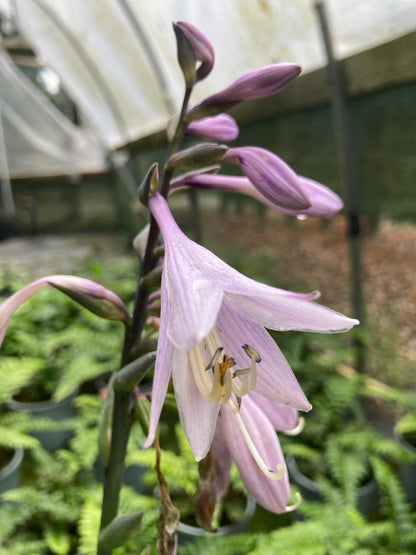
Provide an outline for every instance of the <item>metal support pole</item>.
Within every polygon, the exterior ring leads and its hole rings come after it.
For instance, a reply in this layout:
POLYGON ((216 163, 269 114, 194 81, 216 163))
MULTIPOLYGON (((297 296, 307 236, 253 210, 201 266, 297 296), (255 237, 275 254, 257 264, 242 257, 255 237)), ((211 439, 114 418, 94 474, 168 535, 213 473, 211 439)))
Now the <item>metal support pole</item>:
MULTIPOLYGON (((364 325, 364 306, 362 290, 361 263, 360 201, 351 137, 351 131, 349 123, 344 82, 339 62, 334 56, 324 2, 316 2, 315 7, 317 12, 328 59, 328 75, 330 81, 334 128, 337 142, 341 177, 343 188, 346 212, 348 220, 348 238, 350 258, 350 294, 353 316, 358 319, 364 325)), ((364 367, 364 347, 362 341, 356 338, 356 361, 357 369, 362 371, 364 367)))

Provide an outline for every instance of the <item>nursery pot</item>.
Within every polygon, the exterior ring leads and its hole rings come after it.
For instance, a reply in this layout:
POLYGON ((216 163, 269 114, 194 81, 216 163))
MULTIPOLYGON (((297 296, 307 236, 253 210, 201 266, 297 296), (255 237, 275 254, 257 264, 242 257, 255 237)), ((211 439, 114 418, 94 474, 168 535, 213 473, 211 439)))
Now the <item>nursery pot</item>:
MULTIPOLYGON (((73 416, 74 410, 72 405, 72 401, 76 396, 79 391, 76 391, 64 399, 58 402, 50 400, 35 402, 23 402, 12 400, 5 404, 10 410, 17 411, 24 411, 38 417, 48 418, 54 421, 59 421, 67 419, 73 416)), ((71 430, 41 431, 31 431, 31 435, 39 440, 45 450, 52 452, 58 449, 66 446, 72 434, 71 430)))
POLYGON ((20 466, 22 462, 24 452, 22 448, 18 448, 14 450, 13 456, 6 466, 0 469, 0 494, 1 494, 11 489, 15 489, 19 486, 20 470, 20 466))
MULTIPOLYGON (((246 506, 242 518, 235 522, 219 527, 214 534, 217 535, 228 535, 246 532, 248 523, 254 514, 256 507, 256 503, 253 497, 247 494, 246 506)), ((197 526, 194 526, 179 522, 177 531, 178 537, 178 543, 183 545, 185 543, 193 541, 200 537, 209 536, 213 535, 197 526)))
POLYGON ((411 455, 415 462, 410 462, 399 467, 398 473, 408 501, 411 502, 416 508, 416 447, 411 443, 401 434, 397 432, 394 432, 394 436, 397 441, 406 452, 411 455))
MULTIPOLYGON (((294 457, 286 456, 286 462, 291 480, 298 488, 300 493, 305 500, 323 502, 323 497, 320 486, 318 483, 309 478, 300 471, 294 457)), ((376 480, 371 480, 359 488, 358 493, 358 503, 357 508, 363 515, 367 515, 377 509, 379 500, 378 493, 378 486, 376 480)))

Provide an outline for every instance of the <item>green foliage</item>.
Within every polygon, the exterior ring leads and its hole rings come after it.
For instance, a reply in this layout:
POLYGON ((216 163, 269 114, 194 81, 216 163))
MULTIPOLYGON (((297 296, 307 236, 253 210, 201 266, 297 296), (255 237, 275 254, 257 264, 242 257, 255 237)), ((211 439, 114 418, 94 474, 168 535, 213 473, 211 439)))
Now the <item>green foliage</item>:
POLYGON ((38 358, 10 356, 3 356, 0 360, 0 403, 3 403, 7 401, 22 387, 30 381, 41 368, 43 364, 42 360, 38 358))
MULTIPOLYGON (((123 326, 119 323, 102 319, 82 308, 69 298, 52 288, 45 288, 24 303, 10 319, 6 336, 2 346, 0 369, 0 390, 1 399, 5 400, 25 385, 27 400, 42 400, 50 395, 57 400, 63 399, 86 382, 90 382, 113 371, 118 369, 120 348, 123 335, 123 326), (35 394, 44 396, 36 398, 35 394)), ((125 303, 131 303, 135 288, 137 263, 134 259, 120 258, 114 264, 110 264, 104 276, 101 266, 96 265, 91 268, 90 277, 97 280, 101 277, 103 285, 116 291, 125 303)), ((4 287, 13 291, 23 284, 19 282, 4 283, 4 287)))

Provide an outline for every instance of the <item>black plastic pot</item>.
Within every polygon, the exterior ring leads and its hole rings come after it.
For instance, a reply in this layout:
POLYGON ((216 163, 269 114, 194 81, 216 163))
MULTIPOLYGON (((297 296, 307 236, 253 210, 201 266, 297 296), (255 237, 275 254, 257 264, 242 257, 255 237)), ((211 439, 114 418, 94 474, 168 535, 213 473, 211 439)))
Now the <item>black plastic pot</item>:
MULTIPOLYGON (((253 516, 256 508, 256 502, 252 496, 248 495, 245 509, 243 517, 239 520, 235 522, 219 527, 215 535, 228 535, 240 533, 247 531, 247 526, 250 520, 253 516)), ((178 543, 183 545, 188 542, 195 541, 196 538, 213 535, 197 526, 193 526, 180 522, 179 522, 177 534, 178 534, 178 543)))
MULTIPOLYGON (((76 396, 78 392, 78 390, 61 401, 57 402, 53 400, 49 400, 36 402, 23 402, 12 400, 5 404, 9 409, 17 412, 22 411, 26 412, 38 417, 47 418, 56 421, 61 421, 69 418, 73 416, 74 412, 72 401, 76 396)), ((52 452, 58 449, 66 446, 72 434, 71 430, 59 430, 55 431, 34 431, 30 434, 39 440, 45 450, 52 452)))
MULTIPOLYGON (((294 457, 289 456, 285 458, 291 482, 298 487, 300 493, 305 500, 312 501, 323 502, 323 497, 320 485, 303 474, 299 469, 294 457)), ((378 486, 376 480, 371 480, 359 488, 358 495, 358 501, 357 508, 363 515, 367 515, 376 510, 379 504, 379 499, 378 486)))
POLYGON ((0 470, 0 494, 12 489, 19 487, 20 477, 20 466, 22 462, 24 452, 22 448, 18 448, 14 450, 13 457, 7 465, 0 470))

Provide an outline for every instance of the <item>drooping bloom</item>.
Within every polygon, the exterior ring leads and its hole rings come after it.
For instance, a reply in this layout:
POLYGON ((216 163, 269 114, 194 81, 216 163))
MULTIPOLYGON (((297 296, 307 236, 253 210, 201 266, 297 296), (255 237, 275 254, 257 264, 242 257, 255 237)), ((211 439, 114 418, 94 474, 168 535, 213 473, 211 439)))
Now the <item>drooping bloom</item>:
POLYGON ((256 69, 245 74, 238 79, 227 88, 209 97, 204 100, 190 111, 190 115, 197 117, 197 113, 209 112, 212 108, 212 113, 216 113, 224 111, 241 101, 258 99, 273 95, 285 88, 295 80, 302 70, 297 64, 289 63, 276 63, 256 69))
POLYGON ((244 397, 238 414, 234 414, 232 405, 228 403, 221 407, 211 448, 211 452, 214 462, 214 486, 217 502, 225 495, 228 486, 232 460, 234 460, 248 492, 255 498, 258 503, 271 512, 281 513, 292 509, 287 506, 290 494, 289 481, 285 462, 276 431, 287 432, 297 427, 297 411, 290 407, 278 405, 251 392, 244 397), (259 455, 269 469, 276 468, 276 462, 281 476, 279 480, 270 480, 253 457, 253 448, 259 455), (248 448, 248 442, 253 442, 253 447, 248 448), (246 432, 248 437, 243 437, 246 432))
POLYGON ((10 317, 20 305, 45 286, 49 284, 63 292, 96 315, 108 319, 125 321, 127 324, 130 320, 130 315, 124 304, 115 293, 96 283, 88 279, 67 275, 51 275, 39 279, 27 285, 15 293, 0 305, 0 345, 2 344, 10 317))
POLYGON ((273 203, 290 210, 306 210, 311 206, 311 202, 307 196, 297 175, 285 162, 276 155, 266 149, 250 146, 245 147, 230 148, 224 156, 222 161, 238 165, 242 171, 251 182, 259 191, 265 197, 273 203))
POLYGON ((165 257, 161 288, 161 318, 151 408, 149 433, 145 446, 152 444, 167 389, 171 371, 181 422, 196 459, 200 460, 206 455, 211 444, 219 411, 222 406, 233 398, 243 398, 251 390, 278 404, 305 411, 311 408, 285 358, 265 329, 326 332, 346 331, 358 322, 313 302, 317 294, 299 294, 264 285, 242 275, 219 259, 211 252, 187 238, 177 226, 163 197, 156 193, 149 200, 149 206, 160 227, 165 242, 165 257))
POLYGON ((200 64, 196 72, 196 79, 199 81, 206 77, 210 72, 214 64, 215 56, 213 47, 209 41, 197 27, 187 22, 177 22, 174 26, 175 30, 179 29, 189 42, 192 48, 195 58, 200 64))
POLYGON ((248 178, 244 177, 229 176, 217 174, 194 174, 176 178, 171 183, 171 191, 174 191, 184 186, 188 186, 207 189, 215 189, 239 193, 247 195, 261 202, 272 209, 285 214, 294 215, 300 215, 329 218, 342 209, 343 203, 340 197, 329 188, 309 178, 298 176, 298 179, 305 193, 311 204, 309 208, 302 210, 290 210, 282 207, 266 198, 251 182, 248 178))
POLYGON ((200 120, 193 121, 187 126, 186 133, 201 136, 211 140, 222 141, 232 141, 238 136, 239 130, 238 126, 234 119, 227 114, 219 114, 212 117, 207 117, 200 120))

